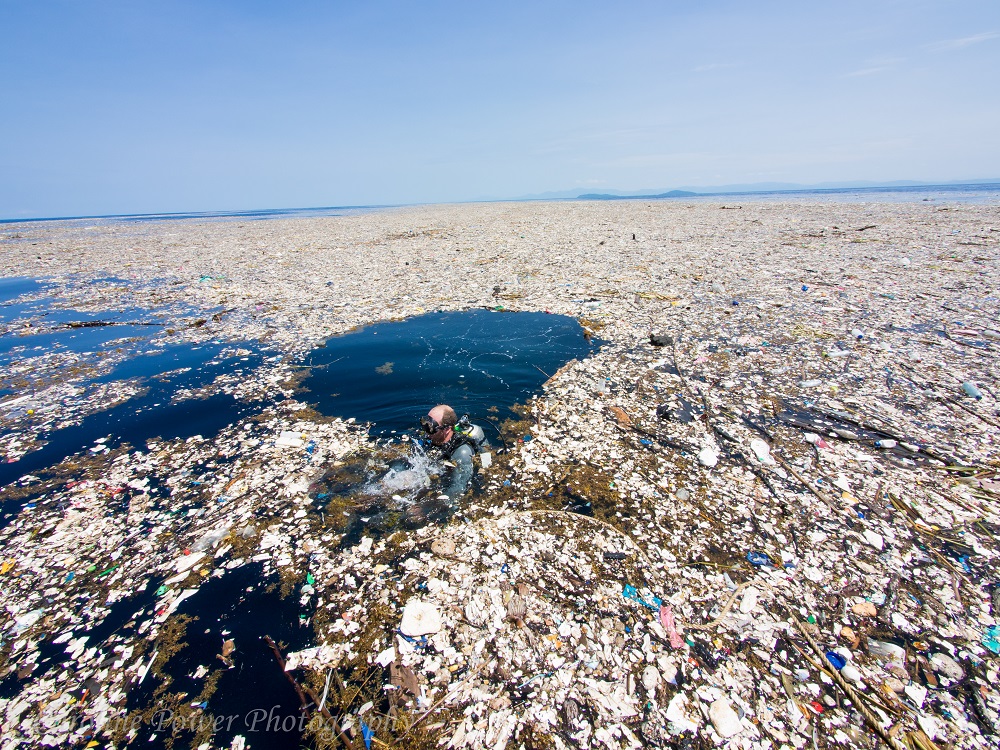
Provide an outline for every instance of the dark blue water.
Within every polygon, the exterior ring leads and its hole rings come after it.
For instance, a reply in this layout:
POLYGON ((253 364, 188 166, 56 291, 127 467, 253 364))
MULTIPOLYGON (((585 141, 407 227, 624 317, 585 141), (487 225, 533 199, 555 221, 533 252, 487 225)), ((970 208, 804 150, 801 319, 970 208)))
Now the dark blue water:
MULTIPOLYGON (((32 423, 27 409, 45 409, 45 386, 50 382, 71 382, 79 387, 128 380, 144 389, 140 393, 109 409, 97 403, 78 424, 60 429, 39 426, 32 434, 46 445, 11 463, 0 463, 0 487, 59 464, 64 459, 93 447, 97 439, 105 438, 109 449, 128 444, 141 449, 150 438, 185 438, 199 434, 209 439, 230 424, 264 407, 260 404, 247 404, 222 393, 205 398, 171 402, 178 390, 202 388, 211 384, 219 375, 237 373, 248 377, 263 361, 263 355, 256 346, 243 347, 250 355, 236 357, 234 345, 217 342, 202 344, 164 342, 163 335, 168 325, 178 326, 179 319, 207 313, 178 307, 150 310, 125 305, 119 309, 97 312, 87 312, 59 307, 58 289, 33 278, 13 278, 0 281, 0 408, 6 423, 14 427, 32 423), (33 397, 29 402, 6 406, 7 402, 29 392, 33 397), (32 383, 32 391, 23 391, 22 380, 32 383), (71 376, 65 371, 71 366, 78 372, 71 376), (21 366, 27 363, 33 365, 26 373, 21 366)), ((0 527, 22 508, 24 500, 10 500, 0 495, 0 527)), ((85 281, 89 285, 104 283, 128 286, 128 280, 109 278, 85 281)))
POLYGON ((52 221, 86 221, 102 223, 138 223, 194 219, 203 220, 235 219, 244 220, 260 220, 290 218, 309 218, 351 215, 389 207, 384 204, 374 206, 350 206, 262 209, 248 210, 162 213, 53 217, 45 217, 25 219, 0 219, 0 224, 13 224, 52 221))
POLYGON ((80 353, 106 348, 112 342, 139 337, 148 337, 150 332, 141 325, 132 325, 118 323, 105 326, 85 327, 74 328, 69 326, 49 328, 37 333, 0 336, 0 367, 15 357, 37 356, 56 351, 66 351, 80 353))
MULTIPOLYGON (((179 605, 178 614, 198 617, 186 629, 182 648, 161 668, 173 681, 171 690, 197 696, 211 674, 221 672, 215 691, 200 716, 225 717, 214 738, 216 747, 228 747, 237 733, 246 736, 257 750, 279 750, 297 746, 301 736, 301 703, 264 636, 282 645, 284 655, 307 646, 314 638, 308 619, 315 607, 299 608, 297 595, 282 601, 276 577, 264 580, 260 563, 253 563, 202 584, 197 594, 179 605), (226 638, 236 643, 228 669, 217 657, 226 638), (199 666, 208 667, 209 673, 198 680, 192 677, 199 666)), ((152 617, 157 607, 157 593, 162 579, 153 579, 133 596, 113 604, 102 620, 76 623, 74 637, 87 636, 90 644, 109 654, 116 645, 126 646, 133 633, 127 625, 130 620, 152 617)), ((154 713, 146 723, 139 720, 137 713, 153 705, 162 677, 151 674, 140 686, 129 691, 127 706, 131 719, 126 726, 138 730, 138 737, 130 744, 153 748, 167 747, 165 740, 176 729, 180 741, 188 742, 194 737, 198 713, 193 721, 164 708, 154 713)), ((38 643, 39 660, 31 679, 36 680, 61 668, 66 646, 44 640, 38 643)), ((0 698, 12 699, 20 693, 23 684, 14 670, 0 681, 0 698)), ((330 702, 334 714, 338 711, 334 701, 330 702)))
MULTIPOLYGON (((221 343, 200 346, 182 345, 171 347, 156 356, 139 356, 125 361, 111 372, 94 380, 107 382, 137 377, 146 391, 110 409, 89 414, 78 425, 40 434, 46 443, 43 448, 26 454, 13 463, 0 463, 0 487, 53 466, 73 455, 91 448, 99 438, 107 438, 105 445, 112 449, 124 444, 142 449, 149 439, 160 438, 166 440, 201 435, 209 440, 225 427, 264 408, 266 404, 241 402, 224 393, 171 403, 172 396, 180 389, 194 389, 209 385, 218 375, 243 372, 248 378, 263 359, 259 351, 248 357, 217 359, 225 347, 221 343), (163 378, 160 373, 178 368, 192 368, 163 378)), ((23 500, 3 500, 0 512, 0 527, 22 508, 23 500)))
POLYGON ((325 348, 315 351, 306 362, 314 367, 303 385, 309 392, 301 395, 323 414, 371 422, 376 435, 416 429, 419 418, 437 403, 448 403, 461 415, 467 413, 475 420, 484 420, 499 412, 501 419, 509 416, 508 408, 531 397, 553 373, 572 358, 584 358, 594 351, 598 343, 587 340, 579 323, 571 317, 532 312, 497 312, 475 310, 426 314, 400 322, 381 323, 328 340, 325 348))
MULTIPOLYGON (((212 672, 223 669, 216 690, 203 710, 207 713, 225 719, 214 739, 214 747, 228 747, 235 735, 242 734, 255 750, 276 750, 300 746, 300 701, 263 636, 269 636, 284 647, 283 655, 307 646, 313 639, 313 630, 302 618, 311 616, 312 608, 301 610, 295 594, 284 601, 274 586, 279 582, 262 580, 261 564, 247 564, 221 578, 208 580, 194 596, 182 603, 177 612, 196 616, 198 620, 190 624, 184 637, 185 646, 164 667, 162 671, 173 679, 172 690, 187 692, 193 698, 200 693, 206 678, 194 679, 190 676, 202 664, 212 672), (232 668, 225 668, 217 657, 225 639, 235 640, 235 650, 231 656, 232 668)), ((154 748, 165 747, 164 739, 176 728, 181 740, 190 741, 194 735, 189 723, 165 710, 153 715, 151 724, 139 724, 139 735, 133 744, 154 748)), ((161 678, 150 677, 141 687, 130 692, 128 706, 131 713, 154 704, 154 691, 161 678)))
POLYGON ((0 305, 4 305, 21 296, 39 291, 43 288, 43 282, 37 279, 26 277, 9 277, 5 278, 0 278, 0 305))

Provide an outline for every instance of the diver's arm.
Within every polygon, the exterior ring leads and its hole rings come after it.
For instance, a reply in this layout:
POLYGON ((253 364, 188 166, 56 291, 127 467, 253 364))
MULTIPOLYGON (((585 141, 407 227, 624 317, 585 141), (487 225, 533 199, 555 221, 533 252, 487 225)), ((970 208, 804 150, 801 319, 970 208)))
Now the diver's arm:
POLYGON ((474 451, 470 445, 461 445, 451 454, 450 459, 455 465, 451 475, 450 483, 444 493, 453 502, 464 493, 472 477, 474 469, 473 462, 474 451))

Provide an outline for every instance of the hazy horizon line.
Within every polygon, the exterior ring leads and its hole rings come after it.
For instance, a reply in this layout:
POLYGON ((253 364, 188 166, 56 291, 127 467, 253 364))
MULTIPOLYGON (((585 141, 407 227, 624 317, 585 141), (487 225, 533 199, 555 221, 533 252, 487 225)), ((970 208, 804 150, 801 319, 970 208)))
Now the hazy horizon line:
POLYGON ((11 224, 53 221, 70 221, 94 219, 132 219, 147 218, 151 220, 182 217, 201 218, 226 218, 244 216, 252 219, 254 214, 265 214, 341 210, 373 210, 387 208, 473 203, 573 200, 584 195, 612 195, 620 199, 652 198, 659 194, 674 191, 688 191, 695 195, 677 197, 706 197, 716 195, 786 193, 809 191, 834 191, 856 189, 879 189, 1000 185, 1000 178, 975 178, 973 179, 930 182, 914 180, 897 180, 875 181, 867 180, 812 183, 765 182, 704 186, 684 186, 672 188, 653 188, 638 190, 624 190, 608 187, 580 188, 529 194, 513 197, 495 197, 458 200, 424 201, 390 204, 367 204, 226 209, 159 211, 95 214, 68 216, 48 216, 0 218, 0 224, 11 224))

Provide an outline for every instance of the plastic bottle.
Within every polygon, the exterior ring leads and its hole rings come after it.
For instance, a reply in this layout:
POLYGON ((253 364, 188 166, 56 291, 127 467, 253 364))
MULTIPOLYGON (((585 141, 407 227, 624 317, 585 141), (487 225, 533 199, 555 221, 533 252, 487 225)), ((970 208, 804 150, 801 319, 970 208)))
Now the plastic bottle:
POLYGON ((962 382, 962 390, 969 396, 978 401, 982 399, 983 395, 974 383, 970 381, 962 382))

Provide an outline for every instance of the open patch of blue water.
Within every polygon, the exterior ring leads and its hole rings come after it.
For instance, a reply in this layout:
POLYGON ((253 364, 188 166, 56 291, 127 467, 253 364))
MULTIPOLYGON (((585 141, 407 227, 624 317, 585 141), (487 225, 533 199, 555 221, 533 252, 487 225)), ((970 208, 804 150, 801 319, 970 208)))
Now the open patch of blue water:
POLYGON ((55 351, 66 351, 80 353, 105 348, 109 343, 137 337, 145 338, 158 331, 151 332, 138 325, 129 325, 125 324, 86 328, 63 328, 49 329, 45 332, 28 335, 9 335, 0 337, 0 366, 14 353, 18 357, 37 356, 55 351))
MULTIPOLYGON (((28 453, 14 463, 0 463, 0 487, 55 465, 68 457, 92 447, 98 439, 107 438, 104 444, 111 449, 125 443, 141 449, 149 439, 158 438, 166 440, 201 435, 209 440, 225 427, 264 408, 259 404, 247 404, 222 393, 206 397, 172 402, 173 395, 180 389, 196 389, 209 384, 219 375, 243 372, 247 376, 264 361, 258 352, 246 357, 216 359, 225 347, 221 343, 201 346, 179 345, 157 356, 141 356, 127 360, 110 373, 95 380, 108 382, 128 378, 139 378, 145 389, 142 393, 110 409, 87 415, 79 424, 40 435, 47 442, 41 449, 28 453), (179 371, 161 376, 172 368, 179 371)), ((0 525, 6 525, 11 514, 20 510, 21 501, 4 501, 0 514, 0 525)))
MULTIPOLYGON (((0 292, 9 303, 0 307, 0 404, 7 424, 14 427, 29 419, 28 409, 45 410, 49 384, 64 382, 81 388, 129 380, 131 392, 138 386, 138 394, 108 409, 95 402, 74 425, 57 429, 42 425, 30 436, 44 442, 43 448, 25 454, 12 463, 0 463, 0 487, 54 466, 73 455, 94 447, 95 441, 106 437, 105 445, 112 449, 125 443, 140 448, 151 438, 185 438, 199 434, 209 439, 225 427, 263 407, 259 404, 247 404, 220 393, 203 398, 176 400, 177 391, 202 389, 222 374, 249 377, 264 361, 257 346, 248 346, 236 355, 231 344, 215 342, 201 344, 164 342, 163 334, 169 324, 178 327, 179 319, 197 311, 173 307, 153 310, 124 305, 118 309, 96 312, 61 307, 57 295, 34 279, 5 279, 0 292), (29 395, 28 401, 19 405, 17 398, 29 395)), ((24 502, 1 497, 0 526, 5 524, 24 502)))
POLYGON ((509 415, 506 410, 536 394, 544 382, 569 360, 589 356, 599 344, 587 339, 578 320, 565 316, 533 312, 474 311, 431 313, 398 322, 381 323, 329 339, 324 348, 314 351, 306 363, 313 367, 302 385, 309 391, 302 396, 324 414, 373 423, 373 434, 412 431, 431 407, 442 402, 451 405, 459 415, 468 413, 475 423, 499 412, 501 419, 509 415))
MULTIPOLYGON (((214 738, 214 747, 228 747, 237 734, 247 737, 255 750, 274 750, 299 746, 305 724, 297 695, 263 636, 268 636, 284 646, 285 653, 305 647, 313 638, 313 630, 299 618, 312 613, 299 609, 297 595, 283 601, 276 587, 279 582, 263 580, 261 564, 253 563, 206 582, 194 597, 181 605, 178 613, 196 616, 184 635, 184 647, 164 665, 163 672, 171 677, 173 689, 196 697, 203 688, 205 678, 191 678, 199 666, 206 666, 211 673, 221 670, 216 690, 203 710, 212 716, 225 718, 214 738), (235 650, 231 656, 232 667, 227 670, 218 657, 226 638, 235 641, 235 650)), ((161 708, 152 716, 149 724, 137 724, 140 733, 134 744, 152 748, 170 747, 164 740, 176 730, 179 740, 191 741, 199 724, 161 708)), ((144 685, 131 691, 128 701, 130 711, 138 711, 154 704, 158 678, 152 676, 144 685)))
POLYGON ((10 302, 21 296, 42 290, 42 282, 38 279, 27 277, 9 277, 7 278, 0 278, 0 305, 10 302))

